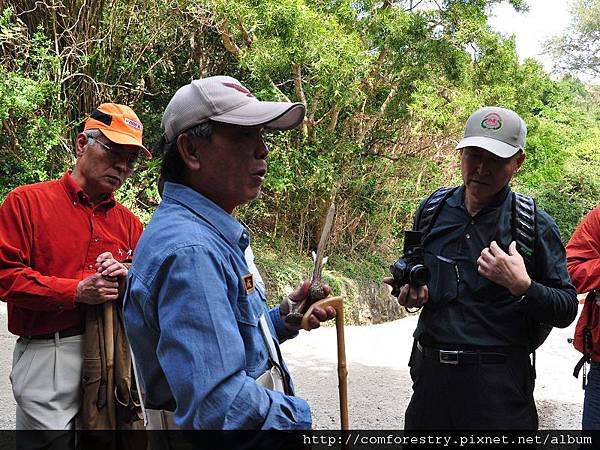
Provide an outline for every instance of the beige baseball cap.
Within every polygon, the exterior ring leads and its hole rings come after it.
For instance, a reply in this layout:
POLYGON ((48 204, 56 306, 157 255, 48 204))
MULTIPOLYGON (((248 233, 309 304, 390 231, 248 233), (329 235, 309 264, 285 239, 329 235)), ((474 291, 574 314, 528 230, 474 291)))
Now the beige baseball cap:
POLYGON ((175 93, 164 111, 161 126, 167 142, 172 142, 178 135, 192 127, 209 120, 235 125, 246 126, 263 126, 269 129, 278 130, 286 130, 294 128, 302 122, 305 114, 305 106, 301 103, 259 101, 255 96, 236 79, 226 76, 214 76, 193 81, 189 84, 182 87, 175 93))
POLYGON ((480 147, 502 158, 510 158, 520 150, 524 150, 527 133, 527 128, 523 119, 515 112, 509 109, 498 107, 483 107, 474 112, 468 119, 465 127, 464 138, 457 144, 456 149, 461 149, 467 147, 480 147))

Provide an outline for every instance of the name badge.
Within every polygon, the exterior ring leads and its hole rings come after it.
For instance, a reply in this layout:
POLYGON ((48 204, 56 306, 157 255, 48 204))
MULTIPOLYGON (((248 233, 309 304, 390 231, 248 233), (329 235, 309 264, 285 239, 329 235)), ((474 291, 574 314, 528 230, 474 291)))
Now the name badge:
POLYGON ((253 292, 255 288, 254 279, 254 278, 253 274, 247 274, 242 277, 244 283, 244 287, 247 295, 253 292))

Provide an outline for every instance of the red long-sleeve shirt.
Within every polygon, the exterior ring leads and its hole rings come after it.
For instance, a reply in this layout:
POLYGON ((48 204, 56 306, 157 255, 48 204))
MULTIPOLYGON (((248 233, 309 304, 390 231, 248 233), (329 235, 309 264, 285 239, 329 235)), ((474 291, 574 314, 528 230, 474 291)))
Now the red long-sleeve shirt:
POLYGON ((115 259, 122 261, 130 258, 142 231, 142 224, 129 210, 117 202, 112 195, 97 205, 92 205, 86 195, 73 179, 69 170, 60 180, 38 183, 20 187, 9 193, 0 209, 0 299, 8 303, 8 328, 11 333, 22 336, 45 334, 83 325, 83 318, 79 304, 75 302, 76 288, 80 280, 96 272, 95 264, 98 254, 110 251, 115 259))
POLYGON ((591 290, 600 288, 600 206, 597 206, 584 218, 575 231, 566 247, 567 259, 567 267, 573 283, 579 293, 585 293, 591 290))

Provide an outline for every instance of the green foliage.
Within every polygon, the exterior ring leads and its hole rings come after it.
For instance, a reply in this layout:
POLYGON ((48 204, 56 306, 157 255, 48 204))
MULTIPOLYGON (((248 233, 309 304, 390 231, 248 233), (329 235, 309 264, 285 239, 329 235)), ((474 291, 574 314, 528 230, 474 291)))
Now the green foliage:
POLYGON ((11 189, 20 185, 45 180, 63 170, 56 167, 57 163, 66 160, 65 155, 60 153, 58 146, 65 131, 64 113, 63 106, 58 96, 60 85, 53 80, 52 74, 59 63, 59 58, 51 55, 49 51, 51 45, 47 38, 39 31, 30 34, 22 23, 16 19, 11 9, 5 9, 0 17, 0 47, 10 51, 9 56, 5 58, 0 66, 0 147, 0 199, 4 197, 11 189))

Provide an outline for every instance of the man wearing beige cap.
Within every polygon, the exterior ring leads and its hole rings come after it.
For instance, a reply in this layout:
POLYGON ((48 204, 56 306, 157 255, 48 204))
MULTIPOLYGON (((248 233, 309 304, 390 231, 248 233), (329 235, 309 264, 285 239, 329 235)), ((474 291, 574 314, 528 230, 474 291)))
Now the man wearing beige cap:
MULTIPOLYGON (((399 287, 398 303, 408 308, 422 308, 414 335, 414 344, 409 364, 413 383, 413 394, 405 416, 405 430, 450 429, 538 429, 538 418, 533 396, 535 370, 529 357, 553 326, 566 327, 573 321, 577 312, 577 298, 566 269, 565 251, 555 221, 537 207, 531 198, 511 191, 509 182, 522 166, 527 129, 524 121, 512 110, 496 107, 484 107, 474 112, 467 121, 464 137, 456 147, 460 153, 463 184, 455 188, 442 188, 423 201, 415 215, 414 230, 420 231, 425 263, 431 274, 425 285, 407 283, 399 287)), ((389 277, 386 283, 395 284, 389 277)))
POLYGON ((75 146, 76 164, 61 179, 19 187, 9 193, 0 209, 0 299, 8 303, 8 327, 10 332, 18 336, 14 352, 13 367, 10 377, 17 406, 16 430, 68 430, 73 428, 80 406, 84 321, 82 304, 93 305, 116 301, 122 296, 127 271, 121 263, 130 258, 142 231, 142 224, 130 211, 116 201, 113 194, 131 174, 141 153, 151 156, 142 143, 142 123, 128 106, 106 103, 94 110, 85 122, 84 131, 77 135, 75 146))
MULTIPOLYGON (((161 174, 165 181, 162 201, 141 238, 130 272, 124 307, 126 329, 136 360, 143 389, 149 429, 305 429, 311 427, 311 411, 306 401, 295 396, 288 371, 279 351, 279 343, 297 335, 298 330, 283 322, 289 307, 287 300, 272 309, 267 309, 265 292, 249 258, 244 257, 250 243, 250 231, 232 216, 233 209, 258 197, 267 171, 267 149, 262 136, 264 130, 286 130, 294 128, 303 120, 305 109, 301 103, 261 102, 238 81, 229 77, 217 76, 193 81, 176 92, 166 108, 162 120, 163 138, 159 144, 163 156, 161 174)), ((316 308, 309 322, 312 329, 336 314, 333 308, 316 308)), ((292 301, 301 301, 307 296, 309 283, 305 282, 289 296, 292 301)))

